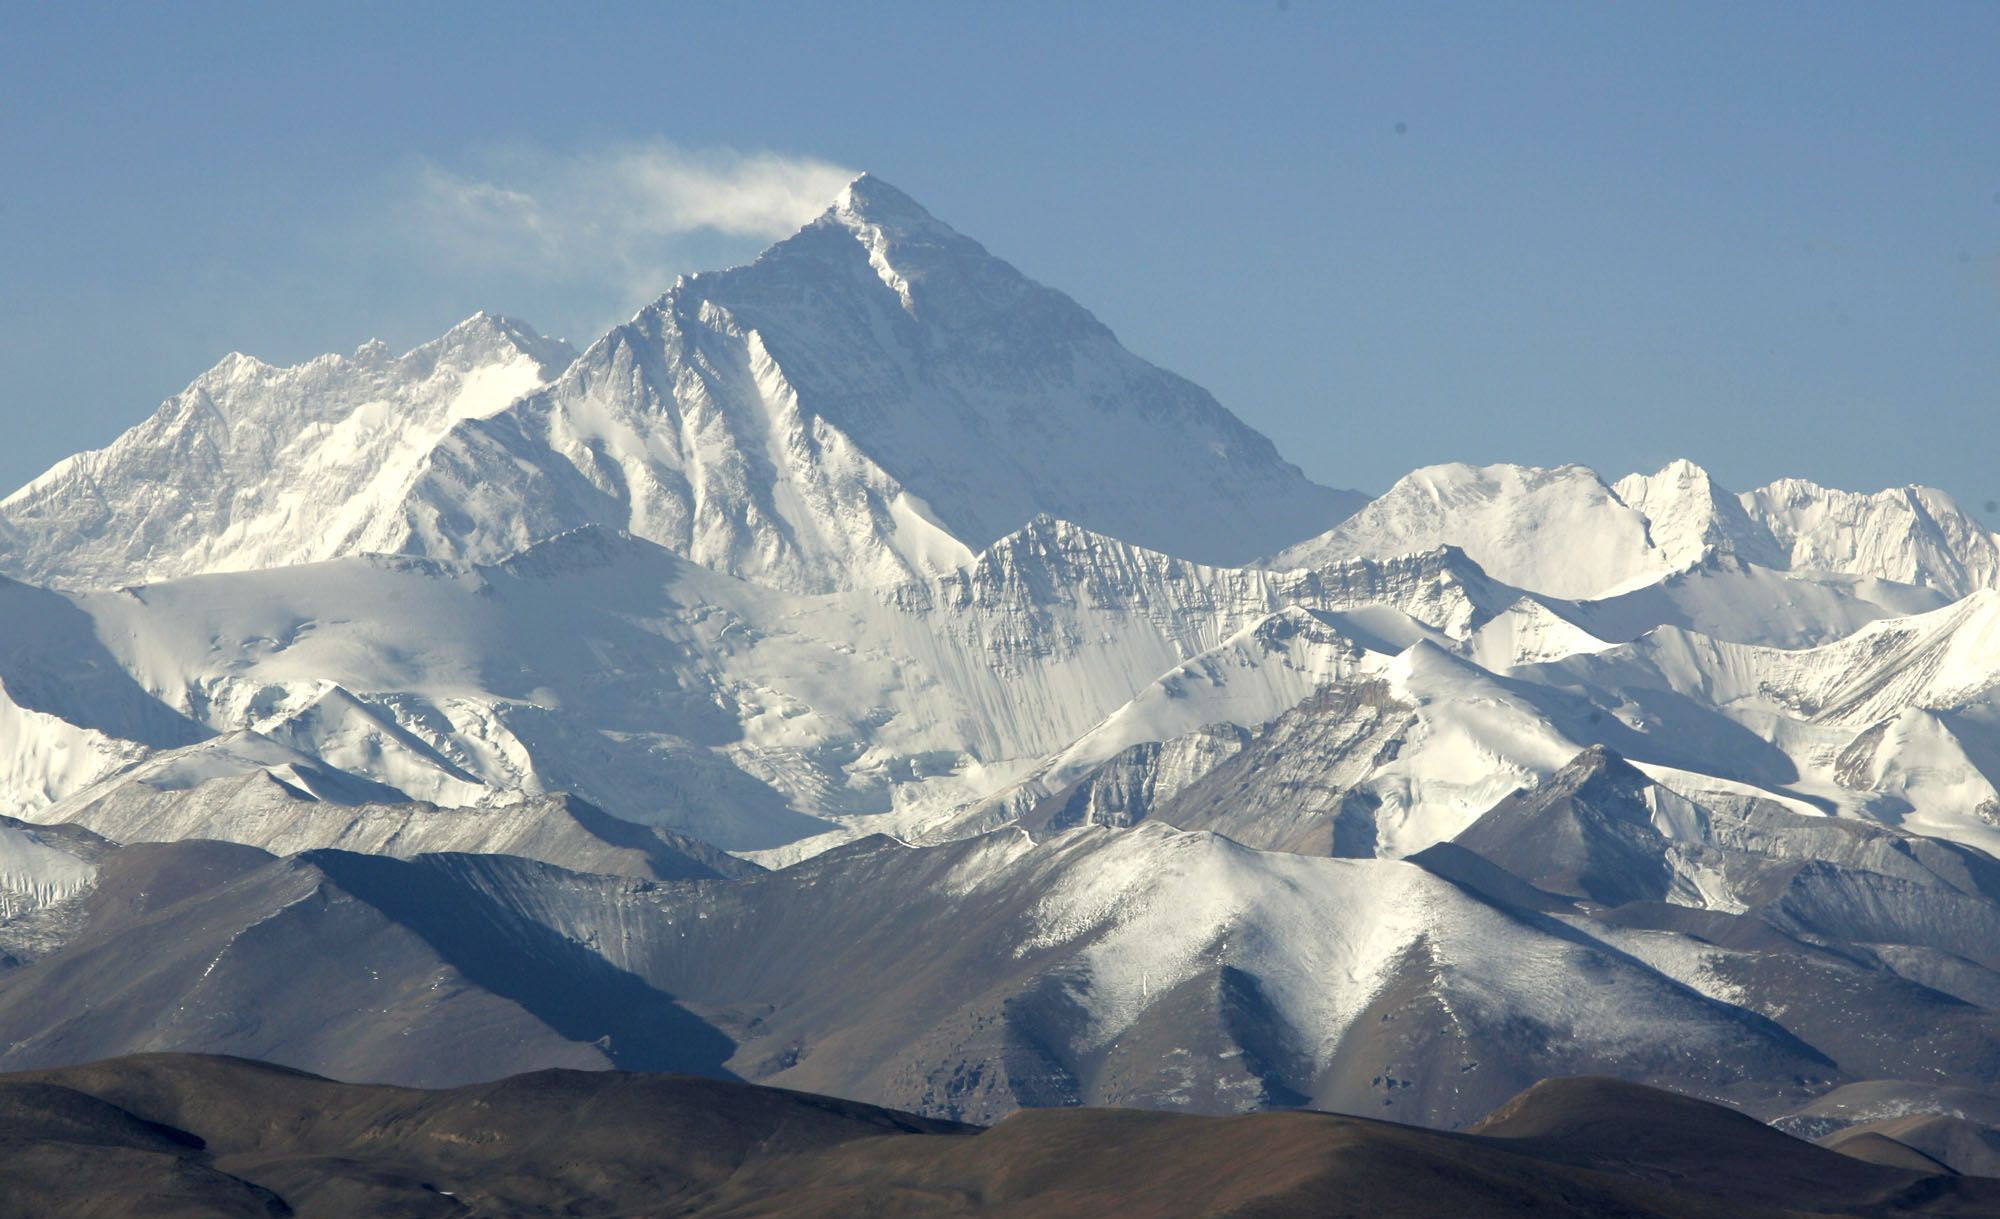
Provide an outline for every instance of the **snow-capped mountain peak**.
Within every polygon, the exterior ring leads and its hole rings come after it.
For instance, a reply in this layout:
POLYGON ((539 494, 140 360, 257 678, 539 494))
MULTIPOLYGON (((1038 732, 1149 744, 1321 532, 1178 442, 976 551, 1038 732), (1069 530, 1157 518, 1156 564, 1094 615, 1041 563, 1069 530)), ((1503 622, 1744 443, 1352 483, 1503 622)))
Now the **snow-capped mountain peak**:
POLYGON ((0 509, 0 569, 49 583, 107 584, 316 559, 367 550, 495 562, 543 538, 588 524, 625 530, 727 573, 804 592, 887 584, 946 571, 1043 511, 1113 537, 1202 562, 1240 561, 1327 528, 1360 498, 1316 486, 1201 389, 1132 355, 1079 304, 1027 278, 881 180, 863 175, 819 217, 748 265, 689 277, 575 359, 517 323, 482 314, 399 360, 376 347, 283 370, 232 357, 111 448, 83 459, 85 477, 46 476, 0 509))
POLYGON ((1782 552, 1766 527, 1752 519, 1737 495, 1720 487, 1705 469, 1686 459, 1676 459, 1651 476, 1629 475, 1612 486, 1621 501, 1648 517, 1650 538, 1672 568, 1685 569, 1713 555, 1723 554, 1768 567, 1784 567, 1782 552))
POLYGON ((538 335, 522 323, 481 313, 399 358, 372 342, 351 356, 325 355, 294 367, 277 367, 236 352, 227 356, 111 445, 67 459, 0 503, 9 543, 0 563, 9 572, 45 583, 88 586, 136 582, 210 570, 236 570, 310 561, 356 550, 395 550, 400 540, 368 508, 408 486, 439 439, 461 420, 487 418, 560 372, 574 355, 565 344, 538 335))
POLYGON ((933 215, 908 195, 874 174, 864 172, 848 183, 836 197, 828 211, 850 226, 864 226, 893 229, 900 232, 919 230, 948 231, 933 215))
POLYGON ((1827 489, 1804 479, 1786 477, 1741 497, 1746 510, 1770 530, 1790 568, 1868 575, 1941 590, 1956 598, 1979 588, 2000 587, 2000 539, 1944 492, 1924 486, 1898 487, 1870 494, 1827 489))

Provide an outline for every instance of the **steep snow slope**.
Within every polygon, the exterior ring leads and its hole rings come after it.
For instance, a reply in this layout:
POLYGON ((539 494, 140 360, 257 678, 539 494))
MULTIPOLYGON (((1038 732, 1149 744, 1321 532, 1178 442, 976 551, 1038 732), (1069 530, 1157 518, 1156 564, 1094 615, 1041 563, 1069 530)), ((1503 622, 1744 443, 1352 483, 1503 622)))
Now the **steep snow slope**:
POLYGON ((140 760, 154 750, 185 746, 209 735, 202 726, 164 705, 126 670, 122 662, 98 637, 96 623, 76 605, 56 593, 0 578, 0 815, 28 813, 140 760))
MULTIPOLYGON (((1968 826, 2000 827, 2000 736, 1992 726, 1954 712, 1928 710, 1912 706, 1881 720, 1855 737, 1836 759, 1835 777, 1842 785, 1865 796, 1868 812, 1877 818, 1916 833, 1952 838, 1963 837, 1968 826)), ((1981 845, 2000 850, 2000 834, 1981 834, 1981 845)))
POLYGON ((1875 621, 1843 639, 1814 648, 1789 650, 1728 643, 1666 626, 1630 644, 1518 670, 1521 679, 1614 703, 1615 717, 1654 745, 1620 744, 1619 749, 1653 762, 1748 782, 1837 812, 1901 825, 2000 852, 1990 793, 2000 773, 2000 678, 2000 593, 1985 591, 1929 613, 1875 621), (1651 753, 1673 738, 1703 742, 1702 755, 1651 753))
POLYGON ((0 686, 0 776, 4 776, 4 785, 0 785, 0 815, 27 815, 145 757, 149 751, 146 747, 20 704, 0 686))
POLYGON ((1155 681, 1059 755, 1050 771, 1050 781, 1062 783, 1136 743, 1169 739, 1209 723, 1261 723, 1333 681, 1355 675, 1366 663, 1363 650, 1310 612, 1292 607, 1269 617, 1155 681))
MULTIPOLYGON (((524 795, 570 789, 621 817, 666 825, 778 863, 869 831, 923 838, 987 828, 1027 812, 1129 749, 1223 722, 1256 728, 1327 685, 1377 675, 1407 682, 1394 696, 1421 709, 1395 756, 1299 805, 1288 829, 1251 830, 1279 791, 1243 798, 1245 815, 1201 820, 1270 846, 1320 834, 1339 814, 1391 856, 1422 850, 1516 786, 1537 780, 1593 741, 1690 775, 1689 794, 1731 786, 1883 820, 1910 815, 1947 837, 1980 834, 1986 752, 1959 750, 1949 782, 1918 761, 1880 763, 1881 794, 1840 779, 1840 755, 1864 728, 1909 706, 1970 707, 1968 723, 1986 723, 1988 593, 1925 615, 1866 619, 1935 594, 1874 581, 1788 576, 1721 557, 1621 599, 1580 604, 1529 595, 1490 578, 1457 549, 1295 571, 1207 568, 1039 517, 952 572, 882 588, 800 597, 725 577, 632 537, 577 530, 493 567, 380 556, 260 573, 219 574, 68 600, 44 592, 23 620, 5 681, 36 675, 51 699, 83 687, 36 668, 50 638, 97 649, 106 707, 130 706, 140 743, 107 732, 59 750, 30 733, 13 775, 14 807, 26 813, 146 757, 147 767, 117 780, 175 791, 207 777, 255 772, 343 803, 413 798, 449 805, 512 803, 524 795), (1732 644, 1729 635, 1838 638, 1805 651, 1732 644), (1972 805, 1913 813, 1908 790, 1972 805), (1615 648, 1590 631, 1644 636, 1615 648)), ((87 727, 60 718, 43 726, 59 736, 87 727)))
POLYGON ((1132 791, 1131 759, 1111 759, 1101 773, 1070 776, 1062 795, 1082 799, 1100 825, 1153 817, 1186 827, 1213 828, 1260 847, 1402 856, 1451 837, 1502 795, 1545 779, 1587 743, 1610 746, 1640 762, 1667 787, 1696 802, 1734 810, 1762 803, 1820 813, 1835 812, 1999 851, 2000 728, 1989 593, 1927 615, 1882 620, 1839 642, 1804 651, 1744 646, 1673 628, 1659 628, 1632 644, 1576 648, 1558 662, 1514 664, 1499 674, 1433 641, 1420 642, 1364 680, 1343 678, 1271 723, 1237 751, 1212 759, 1213 771, 1179 779, 1174 797, 1134 809, 1095 789, 1105 781, 1132 791))
POLYGON ((65 820, 64 813, 104 799, 114 792, 147 803, 218 780, 237 780, 256 775, 268 780, 272 790, 288 790, 303 798, 346 804, 410 801, 411 797, 401 789, 335 768, 317 758, 250 730, 226 732, 188 747, 161 751, 59 801, 48 813, 54 820, 65 820))
POLYGON ((380 505, 404 494, 441 438, 459 421, 488 417, 558 373, 575 356, 564 344, 539 337, 521 323, 481 313, 399 359, 374 342, 349 357, 330 355, 293 368, 277 368, 234 353, 109 446, 65 460, 0 503, 0 569, 44 583, 86 588, 141 582, 203 571, 251 569, 313 561, 355 551, 398 549, 402 539, 379 518, 380 505))
MULTIPOLYGON (((50 828, 34 825, 0 816, 0 921, 14 920, 27 912, 57 903, 87 890, 96 876, 96 861, 110 845, 69 827, 50 828)), ((0 944, 11 938, 0 934, 0 944)))
POLYGON ((1040 513, 1200 561, 1239 560, 1326 527, 1359 501, 1313 485, 1203 391, 1132 356, 1080 306, 1024 277, 878 179, 862 176, 819 218, 748 266, 684 278, 656 303, 596 343, 552 387, 501 416, 455 430, 403 505, 389 505, 422 553, 491 560, 565 528, 593 522, 628 530, 719 570, 798 591, 823 591, 941 572, 1040 513))
POLYGON ((1434 633, 1462 641, 1493 619, 1519 604, 1524 591, 1495 579, 1462 550, 1449 544, 1388 558, 1353 558, 1333 561, 1293 577, 1279 576, 1283 587, 1300 589, 1294 596, 1315 608, 1368 612, 1384 606, 1431 630, 1411 635, 1406 624, 1397 628, 1392 617, 1344 615, 1342 619, 1351 631, 1376 621, 1391 628, 1377 633, 1385 650, 1398 650, 1434 633))
POLYGON ((1582 617, 1572 603, 1558 607, 1541 598, 1523 597, 1478 628, 1457 649, 1491 671, 1502 672, 1520 665, 1600 650, 1611 644, 1578 622, 1582 617))
POLYGON ((665 879, 684 879, 746 874, 756 869, 708 845, 668 831, 618 820, 573 795, 535 796, 513 804, 451 809, 391 796, 395 802, 358 802, 344 789, 329 797, 309 790, 299 779, 323 777, 303 768, 253 770, 240 775, 214 777, 182 788, 162 788, 137 779, 100 784, 40 812, 46 823, 81 826, 117 843, 207 840, 234 842, 284 855, 326 848, 407 858, 426 853, 455 852, 515 855, 582 871, 665 879))
POLYGON ((1018 825, 1039 837, 1089 824, 1111 827, 1126 827, 1148 818, 1155 809, 1172 802, 1176 795, 1240 752, 1253 736, 1249 730, 1233 724, 1211 724, 1169 740, 1144 742, 1125 749, 1071 785, 1040 800, 1018 819, 1018 825))
MULTIPOLYGON (((1067 747, 1052 755, 1016 784, 965 811, 945 819, 908 826, 900 837, 928 840, 950 840, 1031 816, 1036 807, 1139 746, 1182 740, 1190 734, 1211 735, 1223 725, 1261 725, 1325 687, 1381 667, 1384 657, 1374 656, 1315 613, 1295 607, 1275 613, 1157 679, 1067 747)), ((824 844, 808 843, 764 862, 788 861, 824 844)))
POLYGON ((1863 727, 1908 707, 1954 708, 1982 702, 2000 686, 2000 591, 1985 591, 1928 613, 1878 620, 1837 641, 1810 649, 1784 649, 1736 644, 1665 626, 1634 642, 1588 656, 1571 657, 1537 670, 1541 677, 1561 670, 1600 687, 1664 686, 1728 714, 1780 713, 1838 727, 1863 727))
POLYGON ((1791 568, 1863 575, 1936 589, 1953 599, 1982 588, 2000 588, 2000 539, 1943 492, 1923 486, 1896 488, 1868 494, 1828 489, 1802 479, 1783 479, 1741 497, 1745 510, 1769 530, 1791 568))
MULTIPOLYGON (((1420 727, 1416 706, 1400 700, 1380 678, 1336 684, 1304 700, 1224 756, 1203 758, 1209 764, 1143 808, 1114 803, 1099 792, 1110 765, 1076 783, 1073 790, 1091 793, 1098 808, 1118 815, 1092 817, 1100 825, 1145 817, 1186 829, 1213 830, 1251 847, 1344 857, 1374 857, 1380 846, 1375 816, 1382 800, 1365 786, 1378 769, 1397 758, 1420 727)), ((1161 748, 1162 756, 1174 751, 1171 743, 1161 748)))
POLYGON ((1531 785, 1561 767, 1590 737, 1572 709, 1569 723, 1558 722, 1536 699, 1534 688, 1501 679, 1473 663, 1425 642, 1403 653, 1388 671, 1389 691, 1398 701, 1416 708, 1415 721, 1400 747, 1369 775, 1366 790, 1376 806, 1372 809, 1379 854, 1404 856, 1453 834, 1481 811, 1517 787, 1531 785))
POLYGON ((1352 857, 1403 857, 1450 838, 1508 793, 1534 785, 1568 763, 1595 729, 1586 707, 1553 700, 1538 703, 1535 688, 1500 678, 1426 640, 1395 656, 1359 657, 1229 752, 1186 749, 1186 743, 1210 730, 1168 740, 1154 758, 1206 762, 1204 770, 1179 776, 1168 795, 1139 807, 1110 787, 1132 788, 1134 759, 1122 753, 1085 772, 1079 764, 1054 771, 1055 781, 1023 784, 1038 801, 1031 821, 1052 818, 1064 802, 1081 799, 1096 824, 1116 825, 1152 818, 1184 828, 1215 830, 1253 847, 1352 857))
POLYGON ((1787 564, 1784 552, 1763 522, 1753 519, 1737 496, 1718 486, 1704 469, 1685 459, 1671 462, 1651 476, 1629 475, 1612 485, 1619 499, 1648 518, 1650 538, 1672 568, 1686 568, 1716 556, 1729 556, 1746 563, 1778 568, 1787 564))

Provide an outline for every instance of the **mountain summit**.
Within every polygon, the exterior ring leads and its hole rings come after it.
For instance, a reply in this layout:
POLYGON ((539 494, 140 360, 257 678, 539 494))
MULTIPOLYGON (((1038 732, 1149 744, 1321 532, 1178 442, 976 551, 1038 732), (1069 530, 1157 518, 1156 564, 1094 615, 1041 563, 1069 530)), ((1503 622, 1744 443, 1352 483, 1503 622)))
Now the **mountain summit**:
POLYGON ((1240 562, 1327 529, 1359 504, 1359 496, 1316 486, 1202 389, 1131 354, 1085 308, 1026 277, 876 177, 853 181, 823 214, 746 266, 690 276, 576 357, 515 323, 479 316, 398 361, 379 346, 282 370, 232 356, 110 447, 69 460, 0 504, 0 570, 44 583, 102 585, 322 559, 366 549, 493 561, 555 534, 590 524, 628 530, 715 569, 788 588, 818 592, 942 571, 1044 512, 1145 546, 1211 562, 1240 562))
POLYGON ((0 569, 40 582, 81 586, 132 583, 211 570, 243 570, 300 563, 358 551, 399 549, 401 535, 376 509, 407 486, 451 427, 501 410, 566 367, 576 353, 513 319, 479 313, 403 357, 372 341, 349 356, 329 355, 286 369, 233 352, 109 446, 68 458, 0 502, 0 569))

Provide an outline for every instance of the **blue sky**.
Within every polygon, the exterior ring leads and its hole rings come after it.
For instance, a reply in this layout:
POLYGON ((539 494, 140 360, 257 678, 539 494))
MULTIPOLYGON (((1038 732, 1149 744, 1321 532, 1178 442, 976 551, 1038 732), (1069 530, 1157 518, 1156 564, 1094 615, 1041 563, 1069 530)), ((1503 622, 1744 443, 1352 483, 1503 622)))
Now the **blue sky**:
POLYGON ((1003 5, 13 5, 0 57, 0 484, 17 485, 66 453, 107 441, 230 349, 285 363, 378 337, 407 348, 482 307, 585 342, 687 271, 751 257, 804 193, 847 170, 875 171, 1026 272, 1079 298, 1137 351, 1202 383, 1320 481, 1378 491, 1411 466, 1446 460, 1590 463, 1610 476, 1688 455, 1740 490, 1788 473, 1857 489, 1928 481, 2000 522, 2000 246, 2000 4, 1328 4, 1003 5))

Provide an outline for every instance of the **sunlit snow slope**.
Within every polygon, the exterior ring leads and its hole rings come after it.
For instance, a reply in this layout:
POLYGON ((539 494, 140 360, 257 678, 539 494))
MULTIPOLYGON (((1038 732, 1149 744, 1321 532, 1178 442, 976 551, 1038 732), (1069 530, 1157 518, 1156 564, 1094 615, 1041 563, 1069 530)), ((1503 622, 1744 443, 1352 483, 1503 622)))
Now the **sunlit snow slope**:
POLYGON ((492 562, 565 530, 592 524, 627 531, 722 571, 797 590, 824 591, 944 571, 1043 512, 1133 542, 1204 561, 1239 561, 1318 532, 1360 504, 1361 496, 1315 486, 1203 390, 1130 354, 1086 309, 1025 277, 879 179, 860 177, 821 216, 747 266, 689 277, 578 356, 515 322, 481 315, 399 360, 378 346, 284 370, 232 355, 110 447, 68 460, 0 504, 0 570, 49 584, 105 586, 206 571, 258 568, 378 550, 492 562))

